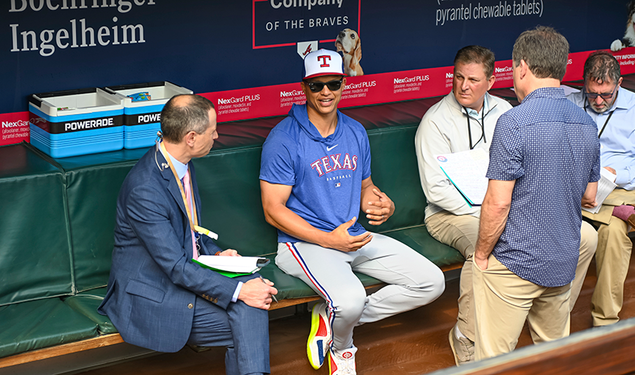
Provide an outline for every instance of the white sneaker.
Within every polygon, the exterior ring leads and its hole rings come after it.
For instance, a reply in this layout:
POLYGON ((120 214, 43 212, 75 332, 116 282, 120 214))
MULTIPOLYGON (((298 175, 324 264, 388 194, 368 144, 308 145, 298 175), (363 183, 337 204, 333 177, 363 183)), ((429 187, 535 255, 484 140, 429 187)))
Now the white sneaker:
POLYGON ((357 350, 356 346, 342 351, 331 349, 329 352, 329 375, 356 375, 355 354, 357 350))

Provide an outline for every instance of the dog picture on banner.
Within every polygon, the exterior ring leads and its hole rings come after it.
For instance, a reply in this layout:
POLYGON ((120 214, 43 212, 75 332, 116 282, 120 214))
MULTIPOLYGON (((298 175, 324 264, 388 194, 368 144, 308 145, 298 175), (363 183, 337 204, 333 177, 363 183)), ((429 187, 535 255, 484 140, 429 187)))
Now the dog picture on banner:
POLYGON ((628 16, 626 24, 626 30, 623 38, 614 40, 609 48, 614 52, 620 51, 622 49, 627 47, 631 47, 635 46, 635 0, 628 2, 628 16))
POLYGON ((344 28, 338 35, 336 39, 335 44, 337 51, 343 53, 344 65, 344 73, 348 76, 362 76, 364 73, 360 63, 362 56, 361 45, 361 41, 357 32, 348 28, 344 28))

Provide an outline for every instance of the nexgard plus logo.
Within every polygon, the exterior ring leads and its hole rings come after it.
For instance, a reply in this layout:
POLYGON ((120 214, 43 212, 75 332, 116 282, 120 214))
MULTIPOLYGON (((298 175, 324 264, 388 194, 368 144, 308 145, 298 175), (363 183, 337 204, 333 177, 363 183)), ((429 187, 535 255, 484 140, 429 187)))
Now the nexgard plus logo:
POLYGON ((24 140, 28 141, 30 135, 29 126, 29 122, 30 121, 15 117, 20 117, 20 114, 0 114, 0 146, 18 143, 24 140))
POLYGON ((2 121, 2 129, 13 129, 23 127, 28 127, 28 121, 20 120, 16 120, 18 121, 2 121))

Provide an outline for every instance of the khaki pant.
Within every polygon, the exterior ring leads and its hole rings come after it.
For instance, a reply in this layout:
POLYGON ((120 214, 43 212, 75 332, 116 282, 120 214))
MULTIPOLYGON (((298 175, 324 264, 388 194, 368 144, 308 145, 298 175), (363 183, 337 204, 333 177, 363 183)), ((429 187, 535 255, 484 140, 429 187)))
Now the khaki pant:
MULTIPOLYGON (((474 301, 472 285, 472 269, 471 265, 478 235, 479 219, 470 215, 455 215, 445 211, 441 211, 429 217, 425 221, 427 229, 433 238, 456 249, 467 259, 461 271, 458 316, 458 328, 470 341, 475 341, 474 312, 474 301)), ((576 271, 576 275, 571 288, 570 309, 572 310, 579 295, 590 263, 595 253, 597 242, 597 233, 589 223, 583 222, 581 228, 580 256, 576 271)))
POLYGON ((491 254, 487 270, 482 270, 472 261, 474 287, 476 340, 475 345, 475 359, 479 360, 492 357, 509 352, 515 349, 520 334, 527 319, 530 331, 534 343, 549 341, 568 336, 570 331, 569 315, 570 311, 569 304, 571 283, 560 287, 543 287, 523 279, 510 271, 491 254))
POLYGON ((615 323, 619 321, 618 315, 623 305, 623 299, 624 283, 628 272, 633 244, 627 234, 628 228, 627 223, 617 217, 611 216, 608 225, 597 222, 593 222, 598 226, 598 243, 596 255, 597 283, 591 301, 593 322, 593 326, 601 326, 615 323))
POLYGON ((617 188, 608 196, 597 214, 591 214, 582 210, 582 215, 591 221, 598 231, 598 245, 596 258, 597 276, 597 283, 592 298, 592 313, 594 326, 600 326, 615 323, 619 320, 618 314, 623 306, 623 286, 628 272, 633 244, 628 236, 628 226, 623 220, 612 216, 613 207, 625 204, 635 204, 635 192, 617 188))

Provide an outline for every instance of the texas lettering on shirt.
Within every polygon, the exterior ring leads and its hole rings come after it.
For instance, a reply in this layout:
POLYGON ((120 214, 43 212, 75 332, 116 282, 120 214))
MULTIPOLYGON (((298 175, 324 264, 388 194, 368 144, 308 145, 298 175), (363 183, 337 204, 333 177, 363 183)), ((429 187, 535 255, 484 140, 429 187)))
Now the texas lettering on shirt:
POLYGON ((311 168, 317 172, 319 177, 331 172, 341 170, 348 170, 355 171, 357 168, 357 164, 358 156, 356 155, 351 156, 347 153, 342 157, 341 152, 336 154, 332 154, 321 158, 311 163, 311 168))

